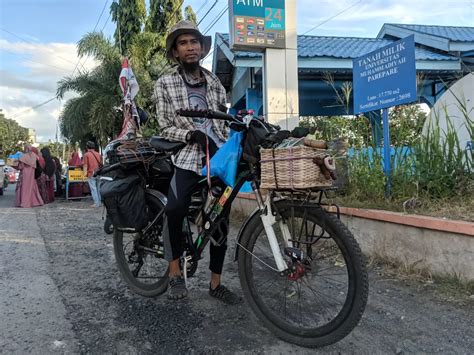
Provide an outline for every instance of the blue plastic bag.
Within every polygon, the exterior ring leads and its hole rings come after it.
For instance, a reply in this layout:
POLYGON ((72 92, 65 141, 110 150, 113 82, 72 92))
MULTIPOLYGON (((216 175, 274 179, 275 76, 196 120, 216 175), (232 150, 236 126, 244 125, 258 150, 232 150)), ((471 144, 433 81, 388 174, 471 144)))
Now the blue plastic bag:
MULTIPOLYGON (((217 176, 228 186, 234 187, 236 183, 237 168, 241 157, 242 151, 241 143, 243 138, 243 132, 234 132, 226 143, 220 147, 210 161, 211 171, 210 170, 211 176, 217 176)), ((202 170, 202 175, 207 175, 207 169, 205 166, 202 170)))
POLYGON ((239 191, 241 193, 252 193, 253 191, 250 181, 246 181, 243 185, 239 191))

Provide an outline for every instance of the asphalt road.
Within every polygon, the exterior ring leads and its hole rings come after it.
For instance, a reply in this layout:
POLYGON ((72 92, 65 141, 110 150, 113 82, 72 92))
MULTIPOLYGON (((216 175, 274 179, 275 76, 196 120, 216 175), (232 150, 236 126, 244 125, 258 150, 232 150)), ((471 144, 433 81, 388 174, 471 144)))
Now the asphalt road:
MULTIPOLYGON (((170 302, 164 297, 146 298, 133 294, 120 278, 115 265, 110 237, 102 232, 102 210, 89 208, 91 202, 60 202, 34 209, 13 209, 13 190, 11 185, 5 196, 0 197, 0 315, 0 352, 5 354, 18 353, 92 353, 96 354, 121 353, 131 354, 154 353, 192 353, 207 354, 234 353, 363 354, 386 353, 391 354, 416 353, 470 354, 474 348, 474 302, 449 302, 438 296, 431 285, 418 285, 387 277, 382 269, 371 270, 369 303, 361 323, 351 334, 338 343, 323 349, 309 350, 280 341, 262 326, 245 303, 238 306, 225 306, 208 297, 208 274, 206 262, 201 264, 196 276, 191 279, 190 298, 182 302, 170 302)), ((233 248, 229 247, 224 278, 225 284, 241 294, 236 265, 230 256, 233 248)), ((238 221, 233 221, 230 239, 235 238, 238 221)))

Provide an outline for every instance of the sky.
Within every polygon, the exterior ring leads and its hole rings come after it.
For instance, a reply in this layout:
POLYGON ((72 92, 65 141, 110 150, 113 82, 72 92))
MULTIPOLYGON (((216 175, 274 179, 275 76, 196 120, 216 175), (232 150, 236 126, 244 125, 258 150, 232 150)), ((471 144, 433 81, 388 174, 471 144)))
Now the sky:
MULTIPOLYGON (((55 100, 57 82, 64 77, 73 74, 76 65, 83 70, 90 70, 96 64, 92 58, 77 58, 76 45, 83 35, 94 30, 102 30, 107 37, 112 37, 115 27, 109 16, 109 7, 113 0, 0 0, 0 107, 7 118, 13 118, 22 126, 35 129, 37 133, 37 141, 42 142, 56 139, 58 117, 67 98, 73 97, 71 92, 63 101, 55 100), (51 99, 51 101, 39 107, 36 106, 51 99)), ((338 0, 297 0, 297 11, 298 35, 311 30, 308 35, 331 36, 376 37, 384 23, 395 23, 458 26, 474 26, 474 0, 338 0)), ((200 28, 213 36, 217 32, 228 33, 228 11, 211 27, 212 23, 228 5, 228 0, 217 0, 217 4, 202 21, 200 28)), ((204 16, 216 0, 184 0, 184 6, 191 5, 198 14, 198 21, 204 16)))

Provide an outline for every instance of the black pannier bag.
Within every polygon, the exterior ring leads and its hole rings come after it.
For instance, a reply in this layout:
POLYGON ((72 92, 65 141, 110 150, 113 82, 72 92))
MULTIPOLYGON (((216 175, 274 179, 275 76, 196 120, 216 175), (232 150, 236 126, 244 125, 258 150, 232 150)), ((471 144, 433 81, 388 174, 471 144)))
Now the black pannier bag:
POLYGON ((135 174, 126 176, 119 173, 114 174, 112 181, 102 179, 100 183, 100 191, 101 197, 107 210, 107 214, 110 218, 114 226, 119 229, 132 229, 138 231, 143 229, 148 223, 148 217, 147 208, 145 200, 145 191, 141 183, 141 177, 135 174))

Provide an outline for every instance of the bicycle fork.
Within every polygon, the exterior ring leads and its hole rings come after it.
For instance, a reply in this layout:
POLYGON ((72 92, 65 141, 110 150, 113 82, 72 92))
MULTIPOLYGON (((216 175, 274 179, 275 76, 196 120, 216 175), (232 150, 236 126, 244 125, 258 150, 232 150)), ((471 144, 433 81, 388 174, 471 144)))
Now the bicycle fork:
MULTIPOLYGON (((284 259, 280 249, 276 235, 273 227, 277 222, 271 206, 271 197, 269 193, 264 203, 259 192, 254 190, 256 197, 258 206, 261 212, 260 217, 263 223, 266 234, 269 241, 270 246, 278 271, 282 272, 288 269, 288 266, 284 259)), ((285 239, 286 246, 288 246, 289 242, 291 238, 289 230, 287 224, 280 221, 279 225, 285 239)))

